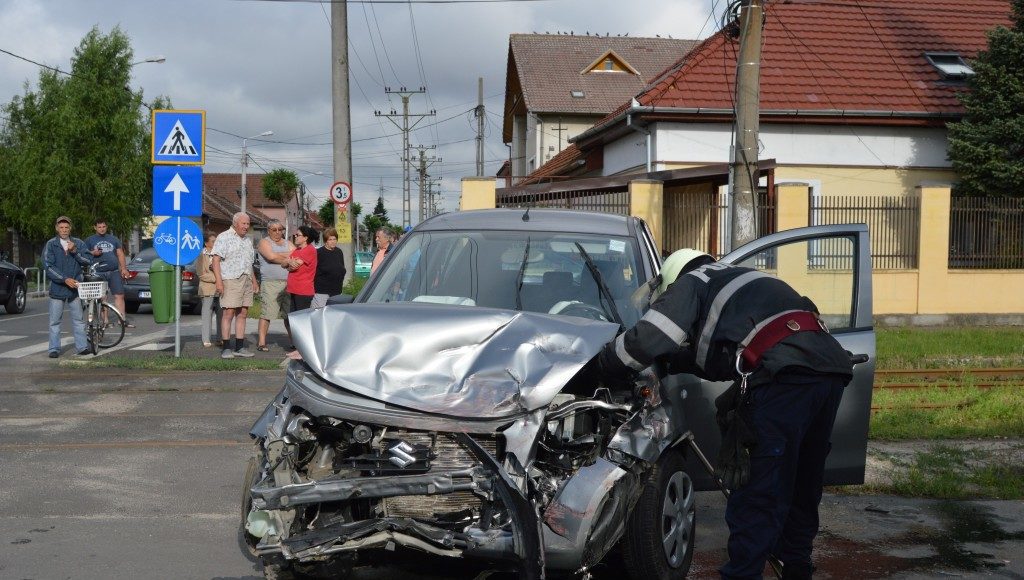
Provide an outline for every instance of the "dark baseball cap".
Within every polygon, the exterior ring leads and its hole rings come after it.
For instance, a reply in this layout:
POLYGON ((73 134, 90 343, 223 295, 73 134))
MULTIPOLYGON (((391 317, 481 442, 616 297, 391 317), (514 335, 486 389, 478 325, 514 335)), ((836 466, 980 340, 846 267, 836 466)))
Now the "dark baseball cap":
POLYGON ((56 219, 55 224, 56 225, 60 224, 62 222, 66 222, 70 225, 73 225, 71 219, 66 216, 61 215, 63 216, 60 216, 56 219))

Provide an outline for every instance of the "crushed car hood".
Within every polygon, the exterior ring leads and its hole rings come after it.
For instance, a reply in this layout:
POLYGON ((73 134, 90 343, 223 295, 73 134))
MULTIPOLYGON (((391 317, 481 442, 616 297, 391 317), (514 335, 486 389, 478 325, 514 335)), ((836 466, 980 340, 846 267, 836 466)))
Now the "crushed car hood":
POLYGON ((305 363, 322 379, 348 390, 381 401, 430 413, 479 419, 511 416, 546 406, 561 389, 617 333, 617 324, 572 317, 475 307, 412 303, 350 304, 292 313, 289 318, 293 340, 305 363))

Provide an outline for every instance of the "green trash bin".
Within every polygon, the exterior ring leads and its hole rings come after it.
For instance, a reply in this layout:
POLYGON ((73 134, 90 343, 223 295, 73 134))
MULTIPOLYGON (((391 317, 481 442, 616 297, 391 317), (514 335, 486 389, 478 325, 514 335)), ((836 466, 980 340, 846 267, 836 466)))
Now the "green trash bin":
POLYGON ((152 262, 149 272, 152 308, 155 322, 160 323, 175 322, 175 293, 174 266, 158 258, 152 262))

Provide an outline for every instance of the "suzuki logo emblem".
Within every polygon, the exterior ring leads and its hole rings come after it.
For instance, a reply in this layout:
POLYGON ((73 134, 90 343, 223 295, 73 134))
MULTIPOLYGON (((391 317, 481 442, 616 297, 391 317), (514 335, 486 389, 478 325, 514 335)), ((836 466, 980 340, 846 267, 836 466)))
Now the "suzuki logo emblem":
POLYGON ((404 468, 416 462, 416 457, 412 454, 415 449, 403 440, 389 448, 389 452, 391 455, 389 461, 399 467, 404 468))

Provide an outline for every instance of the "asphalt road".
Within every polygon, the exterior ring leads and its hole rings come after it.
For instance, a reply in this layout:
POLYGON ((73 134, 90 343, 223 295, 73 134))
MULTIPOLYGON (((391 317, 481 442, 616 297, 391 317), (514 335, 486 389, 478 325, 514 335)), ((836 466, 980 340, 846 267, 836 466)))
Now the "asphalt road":
MULTIPOLYGON (((29 579, 75 578, 236 579, 261 577, 260 569, 243 555, 236 542, 241 481, 249 448, 246 431, 281 383, 280 372, 204 373, 168 374, 101 369, 86 372, 45 358, 45 352, 0 361, 0 578, 29 579)), ((936 576, 1024 578, 1024 502, 944 502, 887 497, 826 494, 822 511, 822 532, 816 545, 818 578, 932 578, 936 576)), ((698 496, 698 541, 691 578, 712 578, 725 556, 724 502, 719 494, 707 492, 698 496)), ((477 578, 479 570, 407 553, 398 553, 395 568, 357 568, 355 579, 403 579, 477 578)), ((0 355, 7 354, 20 323, 45 329, 45 316, 34 318, 31 308, 24 316, 0 318, 0 355)), ((166 341, 166 329, 146 329, 141 323, 136 337, 161 335, 151 340, 166 341)), ((280 350, 264 355, 280 357, 280 350)))

